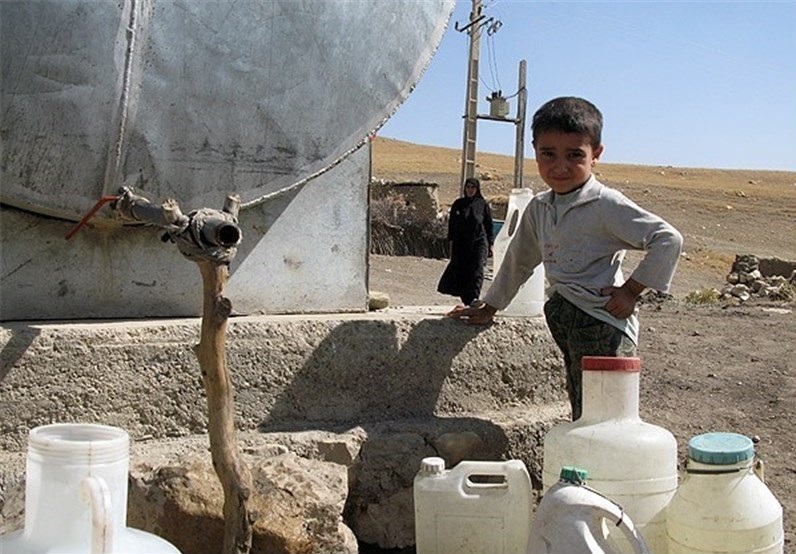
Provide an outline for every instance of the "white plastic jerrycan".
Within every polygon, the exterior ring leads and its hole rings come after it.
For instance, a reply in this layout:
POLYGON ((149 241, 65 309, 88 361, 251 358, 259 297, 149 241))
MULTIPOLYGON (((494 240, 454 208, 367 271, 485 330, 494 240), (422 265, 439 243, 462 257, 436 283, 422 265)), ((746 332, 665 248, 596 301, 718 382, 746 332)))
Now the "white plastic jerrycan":
POLYGON ((422 459, 420 470, 414 479, 414 494, 416 549, 417 554, 521 554, 525 552, 531 520, 532 492, 530 477, 523 462, 519 460, 498 461, 463 461, 446 471, 444 459, 436 457, 422 459))
POLYGON ((668 507, 667 524, 670 554, 738 554, 745 553, 766 554, 782 554, 784 549, 783 513, 782 506, 757 474, 752 440, 741 434, 715 432, 695 436, 689 442, 689 458, 683 480, 668 507))
MULTIPOLYGON (((533 191, 528 188, 511 189, 505 222, 495 238, 493 250, 493 270, 496 275, 504 258, 509 245, 514 238, 520 219, 525 210, 533 197, 533 191)), ((523 284, 510 304, 498 314, 508 316, 518 316, 533 317, 542 315, 545 298, 545 277, 544 268, 542 264, 535 268, 531 277, 523 284)))
POLYGON ((27 554, 41 553, 110 554, 179 554, 179 550, 168 542, 152 534, 126 527, 129 437, 124 430, 110 426, 77 423, 47 425, 32 429, 29 434, 26 474, 25 523, 22 530, 0 538, 0 553, 27 554))
POLYGON ((562 468, 559 481, 545 493, 539 505, 530 534, 527 550, 527 554, 613 554, 621 552, 607 539, 607 525, 618 527, 623 533, 635 554, 649 554, 650 550, 630 518, 617 503, 585 485, 587 470, 567 466, 562 468))

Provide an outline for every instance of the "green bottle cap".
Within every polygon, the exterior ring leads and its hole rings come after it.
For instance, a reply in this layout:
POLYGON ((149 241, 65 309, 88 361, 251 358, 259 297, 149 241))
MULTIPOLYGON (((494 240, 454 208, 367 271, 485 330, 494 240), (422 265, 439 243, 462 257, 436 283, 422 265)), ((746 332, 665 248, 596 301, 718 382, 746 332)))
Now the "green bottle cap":
POLYGON ((559 479, 575 483, 583 483, 587 480, 588 476, 588 471, 584 469, 579 468, 572 466, 564 466, 561 470, 559 479))

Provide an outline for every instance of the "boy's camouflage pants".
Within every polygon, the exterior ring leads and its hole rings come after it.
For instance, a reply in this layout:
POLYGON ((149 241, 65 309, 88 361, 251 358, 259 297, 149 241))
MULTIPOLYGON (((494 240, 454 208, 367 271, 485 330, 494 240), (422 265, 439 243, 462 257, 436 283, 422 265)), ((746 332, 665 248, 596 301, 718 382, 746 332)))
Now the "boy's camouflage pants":
POLYGON ((622 331, 611 325, 595 318, 581 310, 555 292, 545 304, 544 311, 547 323, 553 338, 563 354, 566 369, 568 393, 572 410, 572 421, 581 417, 582 403, 582 381, 581 360, 582 356, 607 356, 630 357, 636 356, 636 345, 622 331))

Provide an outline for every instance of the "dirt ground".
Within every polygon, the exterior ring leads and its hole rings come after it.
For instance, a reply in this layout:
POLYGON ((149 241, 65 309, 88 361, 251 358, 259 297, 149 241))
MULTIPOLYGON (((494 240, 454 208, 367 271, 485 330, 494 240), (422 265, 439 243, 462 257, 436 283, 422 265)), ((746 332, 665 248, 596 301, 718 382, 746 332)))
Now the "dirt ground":
MULTIPOLYGON (((642 305, 639 353, 643 363, 641 382, 641 418, 669 429, 679 441, 681 462, 685 459, 688 440, 695 435, 712 431, 737 432, 754 438, 758 456, 764 461, 766 482, 784 508, 785 553, 796 553, 796 362, 793 355, 796 342, 796 317, 793 303, 753 300, 738 304, 695 305, 684 301, 687 293, 723 286, 736 253, 796 260, 796 172, 784 172, 611 165, 598 165, 599 178, 674 224, 685 237, 684 252, 673 284, 671 300, 642 305)), ((438 183, 440 203, 446 207, 458 194, 460 163, 458 150, 419 146, 379 137, 374 143, 373 178, 438 183)), ((389 293, 392 305, 453 305, 456 299, 435 293, 436 283, 445 266, 445 260, 372 255, 369 277, 370 289, 389 293)), ((478 172, 492 177, 483 186, 487 198, 509 195, 513 172, 513 158, 479 153, 478 172)), ((524 162, 524 184, 538 191, 543 189, 532 159, 524 162)))

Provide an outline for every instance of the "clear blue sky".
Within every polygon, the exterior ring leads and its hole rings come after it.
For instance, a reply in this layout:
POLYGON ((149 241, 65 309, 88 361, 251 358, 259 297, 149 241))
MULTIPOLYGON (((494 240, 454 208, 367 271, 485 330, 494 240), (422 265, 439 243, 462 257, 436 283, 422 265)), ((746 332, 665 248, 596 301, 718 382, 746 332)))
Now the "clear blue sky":
MULTIPOLYGON (((480 45, 479 114, 489 113, 487 97, 492 90, 502 90, 504 97, 517 93, 519 60, 527 60, 528 120, 543 102, 559 95, 583 96, 596 104, 605 115, 603 162, 690 167, 796 170, 796 1, 764 2, 541 2, 525 0, 483 0, 484 14, 502 21, 500 29, 491 36, 483 32, 480 45)), ((461 148, 469 37, 453 28, 468 23, 472 0, 458 0, 440 47, 413 93, 379 131, 379 135, 421 144, 461 148)), ((515 132, 513 124, 478 120, 478 151, 513 155, 515 132)), ((526 157, 533 157, 529 124, 526 130, 526 157)), ((511 98, 510 117, 516 116, 516 98, 511 98)))

